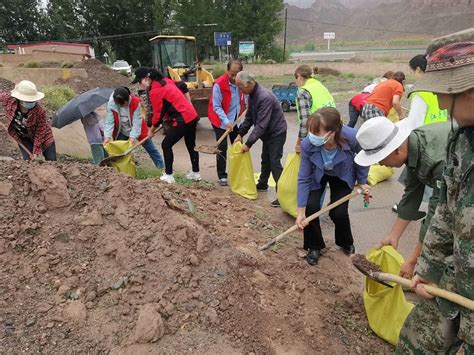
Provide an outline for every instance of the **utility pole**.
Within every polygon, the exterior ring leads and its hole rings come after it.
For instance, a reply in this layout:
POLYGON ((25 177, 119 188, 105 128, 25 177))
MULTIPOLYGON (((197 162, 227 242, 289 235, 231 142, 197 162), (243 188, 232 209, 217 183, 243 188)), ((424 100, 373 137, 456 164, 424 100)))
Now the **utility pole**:
POLYGON ((288 13, 288 9, 289 8, 285 7, 285 13, 284 30, 284 34, 283 51, 283 57, 282 55, 283 60, 281 61, 285 62, 286 50, 287 32, 287 27, 288 13))

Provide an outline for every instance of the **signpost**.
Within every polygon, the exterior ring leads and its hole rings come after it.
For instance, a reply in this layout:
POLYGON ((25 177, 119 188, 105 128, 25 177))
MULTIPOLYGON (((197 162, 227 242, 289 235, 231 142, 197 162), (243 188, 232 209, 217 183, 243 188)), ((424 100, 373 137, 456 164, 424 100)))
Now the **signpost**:
POLYGON ((222 59, 221 47, 226 47, 227 55, 227 60, 230 59, 229 56, 229 46, 231 46, 232 42, 232 37, 231 32, 214 32, 214 43, 219 49, 219 57, 220 61, 224 61, 222 59))
POLYGON ((335 37, 335 32, 324 32, 324 39, 327 40, 328 40, 328 52, 330 49, 330 40, 333 39, 334 41, 335 37))
POLYGON ((254 41, 239 41, 239 56, 242 57, 254 57, 255 55, 255 45, 254 41))

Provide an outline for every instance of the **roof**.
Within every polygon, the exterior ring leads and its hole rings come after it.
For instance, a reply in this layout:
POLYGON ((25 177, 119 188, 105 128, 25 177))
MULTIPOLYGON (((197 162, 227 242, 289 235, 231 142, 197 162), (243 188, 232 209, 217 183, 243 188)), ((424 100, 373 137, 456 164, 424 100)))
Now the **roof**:
POLYGON ((29 47, 37 46, 58 45, 66 46, 83 47, 92 47, 88 44, 80 43, 57 42, 53 41, 48 41, 46 42, 26 43, 15 44, 11 44, 7 46, 7 48, 12 49, 14 49, 20 47, 29 47))
POLYGON ((195 37, 191 36, 172 35, 159 35, 150 39, 149 41, 152 41, 162 39, 182 39, 194 41, 196 40, 195 37))

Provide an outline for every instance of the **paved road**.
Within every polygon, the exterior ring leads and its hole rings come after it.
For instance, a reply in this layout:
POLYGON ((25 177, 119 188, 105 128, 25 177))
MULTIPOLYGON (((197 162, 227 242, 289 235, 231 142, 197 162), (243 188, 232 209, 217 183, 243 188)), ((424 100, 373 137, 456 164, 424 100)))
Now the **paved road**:
MULTIPOLYGON (((350 212, 356 249, 364 253, 389 233, 392 224, 396 216, 391 210, 391 206, 400 199, 404 188, 397 182, 398 170, 393 178, 373 187, 373 197, 369 208, 364 208, 361 197, 350 202, 350 212)), ((416 243, 419 226, 419 222, 413 222, 408 228, 398 250, 406 257, 409 255, 410 249, 416 243)), ((286 114, 289 128, 287 139, 284 149, 284 158, 290 152, 294 151, 294 146, 297 135, 296 115, 294 111, 286 114)), ((215 156, 200 154, 201 175, 207 180, 215 182, 217 178, 215 164, 215 156)), ((211 144, 215 141, 214 134, 208 120, 204 118, 200 120, 197 136, 197 144, 211 144)), ((184 144, 181 140, 175 147, 175 170, 182 171, 188 171, 190 167, 188 155, 184 144)), ((251 149, 254 171, 260 171, 260 163, 261 143, 257 142, 251 149)), ((263 203, 269 203, 275 196, 274 190, 266 193, 259 193, 259 201, 263 203)), ((324 229, 326 238, 332 238, 333 230, 331 223, 325 223, 328 227, 324 229)), ((290 222, 292 218, 275 208, 275 213, 279 213, 290 222)))

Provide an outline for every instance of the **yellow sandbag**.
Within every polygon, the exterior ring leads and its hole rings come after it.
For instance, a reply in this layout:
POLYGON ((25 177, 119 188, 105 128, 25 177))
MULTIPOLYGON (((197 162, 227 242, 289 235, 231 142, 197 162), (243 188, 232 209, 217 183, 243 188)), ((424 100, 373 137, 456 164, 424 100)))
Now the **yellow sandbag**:
MULTIPOLYGON (((276 183, 271 173, 270 176, 268 180, 268 186, 272 187, 276 187, 276 183)), ((259 172, 255 173, 254 174, 254 180, 256 184, 258 183, 261 173, 259 172)))
MULTIPOLYGON (((366 277, 364 294, 363 298, 369 325, 374 332, 381 338, 393 345, 397 345, 400 331, 407 317, 413 308, 413 304, 407 302, 401 286, 394 283, 392 289, 366 277)), ((380 249, 376 248, 371 249, 367 255, 367 259, 379 265, 384 272, 395 274, 399 274, 400 267, 404 262, 403 257, 391 246, 386 246, 380 249)))
POLYGON ((250 152, 241 153, 242 143, 240 142, 236 142, 230 147, 228 160, 229 166, 229 171, 228 178, 231 191, 249 199, 257 199, 257 191, 255 182, 252 162, 250 152))
POLYGON ((386 166, 377 164, 375 164, 370 167, 368 175, 368 184, 372 186, 373 186, 380 182, 384 181, 390 178, 394 173, 394 169, 391 167, 386 166))
POLYGON ((389 112, 387 116, 393 123, 395 123, 399 121, 399 116, 397 111, 393 108, 389 111, 389 112))
POLYGON ((297 184, 299 168, 301 159, 300 154, 293 153, 289 153, 287 157, 283 171, 278 182, 277 197, 280 204, 282 210, 294 217, 296 217, 297 213, 297 184))
MULTIPOLYGON (((116 161, 111 163, 112 166, 116 171, 124 173, 134 177, 136 176, 136 167, 134 162, 132 158, 132 154, 130 154, 116 161)), ((116 140, 118 141, 113 141, 104 146, 104 148, 109 155, 118 155, 123 153, 133 145, 127 140, 116 140)))

